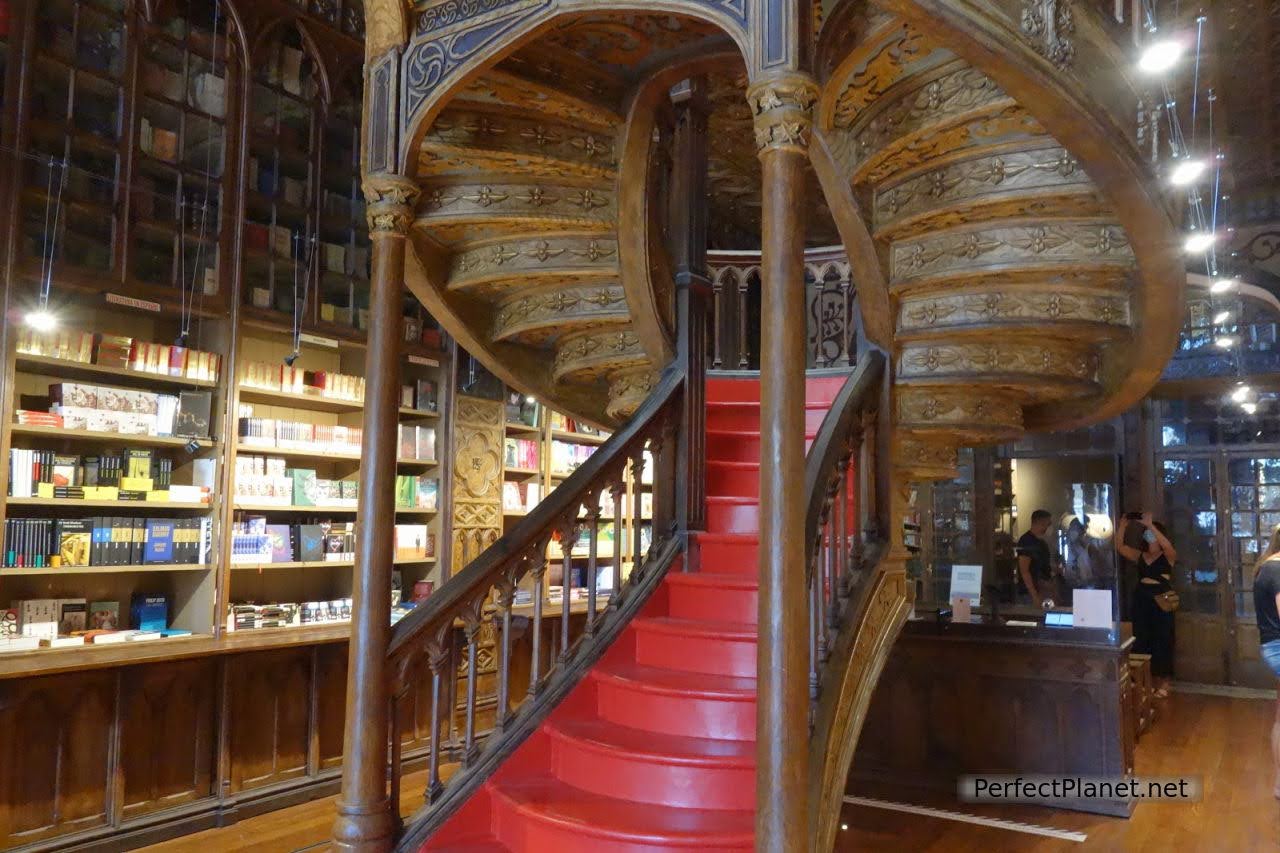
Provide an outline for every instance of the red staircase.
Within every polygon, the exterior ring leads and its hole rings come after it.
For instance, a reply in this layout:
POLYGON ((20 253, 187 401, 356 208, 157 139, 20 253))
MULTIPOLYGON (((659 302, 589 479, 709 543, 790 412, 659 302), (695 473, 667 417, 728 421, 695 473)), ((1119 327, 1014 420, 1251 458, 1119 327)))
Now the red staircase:
MULTIPOLYGON (((548 719, 422 849, 435 851, 543 851, 623 853, 661 849, 695 849, 701 853, 754 849, 758 490, 759 486, 759 383, 748 379, 708 381, 708 532, 700 536, 703 571, 688 574, 674 566, 643 609, 583 681, 548 719)), ((843 378, 810 380, 806 431, 815 434, 843 378)))

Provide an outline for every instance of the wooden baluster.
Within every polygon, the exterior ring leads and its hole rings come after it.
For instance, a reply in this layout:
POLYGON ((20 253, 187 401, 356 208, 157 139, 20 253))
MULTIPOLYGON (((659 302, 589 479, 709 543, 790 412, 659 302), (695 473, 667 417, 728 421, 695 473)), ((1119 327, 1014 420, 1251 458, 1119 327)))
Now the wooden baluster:
MULTIPOLYGON (((816 637, 815 651, 819 667, 825 662, 828 655, 826 624, 827 620, 826 591, 833 577, 838 543, 836 539, 836 527, 833 516, 829 514, 820 531, 822 553, 814 568, 813 574, 814 582, 814 611, 811 617, 817 620, 811 624, 811 631, 816 637)), ((837 501, 833 501, 830 512, 838 513, 840 508, 837 501)))
MULTIPOLYGON (((588 497, 588 506, 587 523, 589 527, 589 551, 586 582, 587 590, 587 613, 584 631, 584 635, 589 638, 594 637, 597 608, 597 582, 598 562, 597 551, 600 514, 600 493, 592 492, 588 497)), ((615 536, 614 554, 622 549, 615 536)))
POLYGON ((498 606, 501 613, 502 623, 499 652, 499 667, 496 703, 495 734, 502 735, 510 719, 509 694, 511 643, 511 609, 513 605, 517 581, 512 575, 508 575, 499 587, 498 606))
MULTIPOLYGON (((821 567, 829 554, 830 547, 824 542, 820 546, 819 554, 808 586, 809 628, 808 634, 809 684, 809 719, 812 726, 818 694, 818 672, 821 654, 820 639, 822 632, 822 623, 819 607, 822 579, 821 567)), ((820 542, 825 539, 820 531, 820 542)))
POLYGON ((538 540, 533 558, 533 569, 531 573, 533 581, 533 610, 531 642, 532 644, 529 688, 527 695, 530 700, 534 699, 540 690, 541 680, 542 617, 544 596, 543 581, 547 566, 546 550, 549 542, 544 538, 538 540))
POLYGON ((738 338, 737 342, 738 354, 738 369, 745 370, 749 368, 749 349, 747 341, 749 288, 749 276, 745 272, 739 277, 737 290, 738 298, 738 338))
POLYGON ((721 277, 717 276, 712 286, 713 304, 712 332, 713 336, 713 357, 711 366, 713 370, 720 370, 724 364, 723 351, 724 343, 721 328, 725 318, 725 309, 723 295, 723 283, 721 277))
POLYGON ((620 601, 623 584, 623 559, 625 544, 623 537, 623 500, 625 496, 625 483, 621 470, 611 488, 614 505, 614 552, 612 588, 610 605, 616 607, 620 601))
POLYGON ((402 822, 400 812, 400 800, 402 765, 402 747, 398 703, 400 697, 394 690, 388 694, 388 716, 390 736, 388 746, 389 799, 391 807, 392 817, 398 827, 402 822))
POLYGON ((639 573, 643 567, 642 556, 643 552, 642 547, 641 525, 642 521, 641 503, 641 493, 643 474, 645 468, 644 445, 642 444, 635 454, 632 461, 633 491, 632 521, 633 541, 633 573, 639 573))
POLYGON ((579 526, 577 522, 577 509, 575 508, 572 521, 568 522, 561 532, 562 580, 560 631, 561 636, 559 660, 563 665, 569 658, 570 641, 571 594, 572 586, 572 551, 579 534, 579 526))
POLYGON ((446 624, 429 643, 427 649, 428 664, 431 675, 431 727, 428 772, 428 783, 425 795, 425 799, 428 804, 436 800, 443 792, 443 784, 439 773, 442 729, 445 722, 443 717, 445 693, 443 689, 443 680, 448 670, 448 666, 452 659, 452 620, 447 620, 446 624))
POLYGON ((477 639, 482 619, 483 599, 472 604, 464 615, 464 631, 467 647, 467 675, 465 709, 464 741, 461 762, 463 769, 471 765, 478 753, 475 738, 475 716, 477 692, 477 668, 478 662, 477 639))
POLYGON ((839 626, 840 612, 838 597, 845 586, 849 571, 849 542, 847 533, 850 493, 848 479, 849 456, 842 456, 837 464, 838 488, 835 503, 835 516, 833 528, 833 535, 836 541, 835 559, 831 566, 831 574, 828 592, 829 598, 828 616, 826 627, 834 635, 839 626))

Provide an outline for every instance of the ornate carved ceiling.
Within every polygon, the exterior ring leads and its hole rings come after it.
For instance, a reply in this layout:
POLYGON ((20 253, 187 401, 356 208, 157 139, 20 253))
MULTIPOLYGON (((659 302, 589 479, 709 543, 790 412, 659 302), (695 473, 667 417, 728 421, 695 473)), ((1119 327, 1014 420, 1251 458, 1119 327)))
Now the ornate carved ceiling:
MULTIPOLYGON (((762 174, 755 146, 751 111, 746 99, 746 70, 726 69, 709 75, 708 86, 711 111, 709 119, 709 179, 708 184, 709 244, 712 249, 725 250, 758 249, 760 244, 762 174)), ((840 241, 816 177, 810 171, 805 196, 810 202, 806 243, 811 246, 837 245, 840 241)))

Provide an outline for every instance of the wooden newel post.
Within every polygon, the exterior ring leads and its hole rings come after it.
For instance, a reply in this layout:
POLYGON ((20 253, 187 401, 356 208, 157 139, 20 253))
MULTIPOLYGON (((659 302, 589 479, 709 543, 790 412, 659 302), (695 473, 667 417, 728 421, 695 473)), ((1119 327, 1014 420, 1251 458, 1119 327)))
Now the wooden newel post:
POLYGON ((672 186, 670 196, 670 218, 676 290, 676 358, 685 370, 685 396, 680 425, 676 463, 676 498, 678 527, 686 538, 685 571, 696 571, 700 563, 696 532, 706 530, 706 331, 711 289, 706 263, 707 241, 707 125, 709 109, 705 78, 691 78, 672 88, 672 98, 676 111, 676 127, 673 142, 672 186))
POLYGON ((761 292, 761 467, 759 533, 759 599, 756 848, 769 851, 799 851, 807 846, 808 722, 808 602, 804 554, 805 488, 804 417, 806 342, 804 259, 805 170, 817 87, 808 75, 790 72, 760 80, 748 90, 763 178, 761 292))
POLYGON ((368 343, 365 368, 366 386, 357 522, 358 535, 353 587, 352 629, 349 656, 342 784, 333 834, 334 849, 348 851, 386 851, 393 846, 398 822, 387 789, 387 749, 389 738, 387 652, 390 635, 390 601, 395 513, 394 486, 396 473, 404 261, 407 235, 419 189, 415 183, 397 175, 373 174, 364 179, 372 246, 372 273, 368 343))

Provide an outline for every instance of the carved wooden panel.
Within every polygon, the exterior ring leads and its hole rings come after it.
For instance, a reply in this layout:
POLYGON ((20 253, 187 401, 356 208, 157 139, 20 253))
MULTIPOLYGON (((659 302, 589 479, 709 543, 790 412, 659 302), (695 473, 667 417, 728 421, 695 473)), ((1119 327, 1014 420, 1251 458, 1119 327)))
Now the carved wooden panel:
POLYGON ((454 506, 452 556, 454 569, 461 570, 472 559, 500 537, 502 532, 502 514, 501 501, 504 430, 504 409, 501 402, 460 395, 456 399, 454 438, 454 506))
POLYGON ((122 675, 120 759, 123 782, 122 817, 128 819, 213 795, 213 771, 216 742, 214 727, 217 695, 217 668, 215 660, 206 659, 127 668, 122 675))
POLYGON ((340 765, 343 757, 347 677, 348 673, 348 643, 322 645, 316 649, 316 730, 319 767, 324 768, 340 765))
POLYGON ((252 655, 236 655, 227 660, 227 705, 230 715, 228 736, 231 758, 229 785, 232 792, 303 776, 307 771, 312 678, 310 649, 287 649, 252 655))
POLYGON ((109 671, 5 681, 0 688, 0 846, 11 847, 108 823, 111 742, 116 710, 117 673, 109 671))

